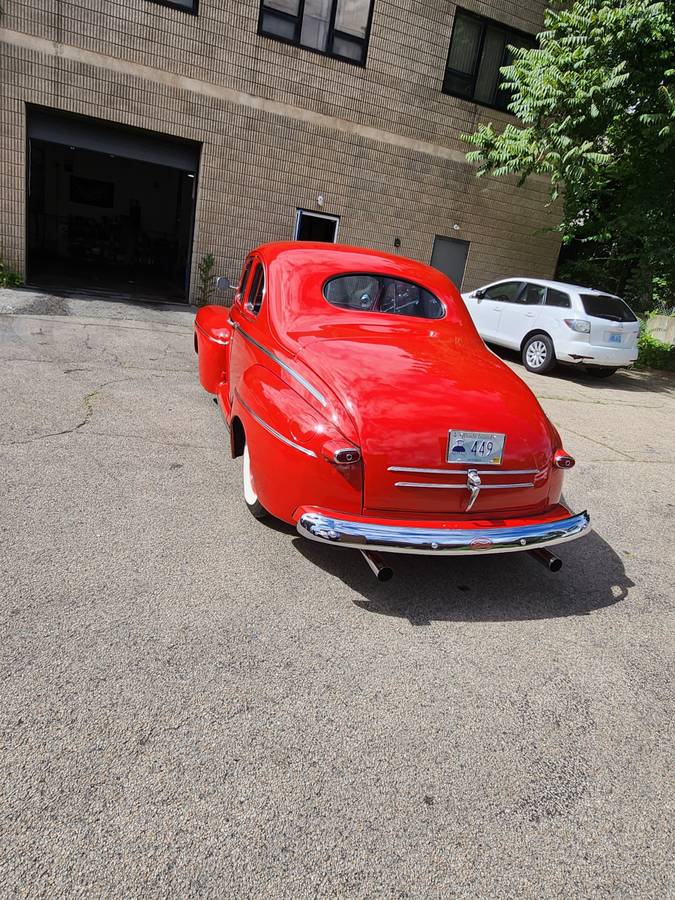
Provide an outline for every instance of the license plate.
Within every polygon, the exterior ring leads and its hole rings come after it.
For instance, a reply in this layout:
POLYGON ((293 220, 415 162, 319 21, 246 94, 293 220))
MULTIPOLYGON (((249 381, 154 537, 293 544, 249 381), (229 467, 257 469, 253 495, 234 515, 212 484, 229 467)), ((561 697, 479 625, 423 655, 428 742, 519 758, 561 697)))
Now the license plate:
POLYGON ((610 343, 621 343, 622 339, 622 335, 619 333, 610 333, 607 335, 610 343))
POLYGON ((446 462, 477 463, 495 465, 501 464, 502 460, 505 438, 505 434, 451 430, 449 436, 446 462))

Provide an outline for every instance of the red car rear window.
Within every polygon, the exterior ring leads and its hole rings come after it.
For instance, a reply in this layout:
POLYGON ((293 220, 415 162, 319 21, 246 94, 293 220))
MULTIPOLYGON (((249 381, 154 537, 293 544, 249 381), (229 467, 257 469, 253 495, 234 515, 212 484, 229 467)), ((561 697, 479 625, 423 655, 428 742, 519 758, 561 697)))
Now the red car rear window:
POLYGON ((338 275, 324 285, 324 295, 327 301, 337 307, 345 309, 409 316, 430 319, 438 319, 443 317, 445 310, 439 299, 426 289, 415 283, 387 276, 368 273, 338 275))

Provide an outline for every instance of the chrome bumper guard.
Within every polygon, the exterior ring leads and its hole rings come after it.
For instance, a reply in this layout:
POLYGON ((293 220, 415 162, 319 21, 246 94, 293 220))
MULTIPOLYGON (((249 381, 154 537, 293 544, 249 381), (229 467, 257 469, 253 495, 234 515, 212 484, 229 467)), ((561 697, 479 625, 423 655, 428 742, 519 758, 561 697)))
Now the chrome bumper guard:
POLYGON ((467 529, 457 528, 438 528, 386 525, 363 521, 349 521, 314 512, 302 513, 296 527, 299 534, 317 542, 362 550, 433 555, 466 555, 513 552, 554 545, 577 539, 590 530, 590 516, 585 512, 563 519, 530 525, 467 529))

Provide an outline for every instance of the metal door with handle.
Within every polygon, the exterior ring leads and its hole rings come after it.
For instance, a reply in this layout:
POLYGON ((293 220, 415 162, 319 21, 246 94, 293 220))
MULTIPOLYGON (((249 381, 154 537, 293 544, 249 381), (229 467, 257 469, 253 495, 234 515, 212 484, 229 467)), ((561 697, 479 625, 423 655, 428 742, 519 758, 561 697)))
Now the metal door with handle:
POLYGON ((499 322, 499 342, 505 346, 515 349, 519 349, 522 341, 526 334, 534 328, 542 311, 542 305, 546 291, 545 287, 527 282, 512 302, 501 304, 501 314, 499 322))
POLYGON ((461 290, 469 248, 469 242, 452 238, 436 235, 434 241, 432 255, 430 264, 445 274, 459 290, 461 290))
POLYGON ((476 314, 475 320, 479 332, 484 339, 500 344, 505 343, 502 339, 502 318, 504 311, 511 307, 522 291, 523 281, 505 281, 491 286, 479 292, 483 295, 477 299, 476 314))

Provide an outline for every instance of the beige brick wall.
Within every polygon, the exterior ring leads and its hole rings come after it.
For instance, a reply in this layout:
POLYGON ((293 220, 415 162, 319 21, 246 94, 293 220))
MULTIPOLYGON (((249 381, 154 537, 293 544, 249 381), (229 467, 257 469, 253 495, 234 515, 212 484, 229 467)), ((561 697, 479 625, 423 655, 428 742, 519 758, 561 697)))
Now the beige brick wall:
MULTIPOLYGON (((522 190, 506 180, 478 179, 464 160, 460 135, 484 120, 507 121, 508 116, 441 93, 455 5, 447 2, 411 3, 407 0, 376 0, 367 65, 365 70, 257 35, 258 0, 224 4, 202 0, 198 17, 142 0, 130 0, 118 7, 102 0, 54 3, 43 0, 8 2, 0 19, 0 53, 2 161, 0 207, 0 252, 19 269, 24 269, 25 103, 32 103, 200 141, 203 145, 192 261, 212 250, 220 270, 235 276, 246 251, 260 241, 291 238, 296 207, 315 208, 318 193, 325 195, 324 212, 341 216, 339 240, 392 250, 394 237, 401 237, 401 253, 429 262, 435 233, 471 241, 464 288, 507 274, 551 275, 557 258, 558 240, 540 230, 555 224, 555 214, 545 209, 546 184, 535 180, 522 190)), ((533 33, 541 26, 543 2, 467 2, 463 6, 533 33)))

